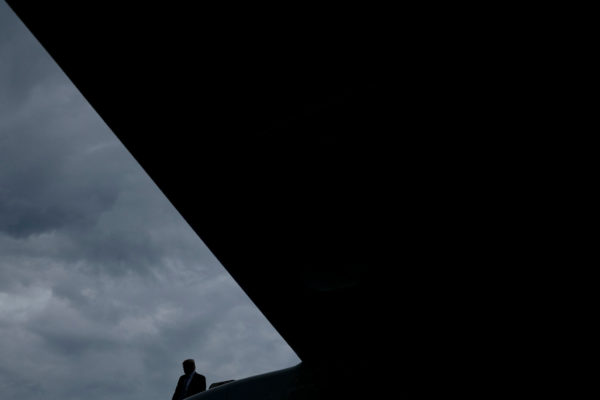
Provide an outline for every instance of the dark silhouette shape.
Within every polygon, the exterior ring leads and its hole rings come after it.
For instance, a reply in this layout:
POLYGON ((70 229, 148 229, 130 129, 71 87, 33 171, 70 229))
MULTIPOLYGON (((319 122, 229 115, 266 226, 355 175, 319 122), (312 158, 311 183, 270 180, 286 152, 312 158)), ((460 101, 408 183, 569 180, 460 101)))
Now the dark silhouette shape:
POLYGON ((209 390, 210 389, 226 384, 235 381, 233 380, 225 380, 227 381, 222 381, 213 383, 209 386, 209 390))
POLYGON ((172 400, 182 400, 188 397, 206 390, 206 380, 204 376, 195 371, 195 361, 192 359, 188 359, 182 362, 185 374, 179 378, 172 400))
MULTIPOLYGON (((530 159, 547 140, 534 133, 541 114, 528 121, 535 87, 526 83, 521 96, 518 81, 525 83, 532 74, 509 61, 501 62, 472 50, 488 46, 488 36, 457 22, 442 9, 403 7, 403 13, 385 12, 380 5, 299 7, 280 1, 275 19, 271 7, 248 2, 234 7, 225 2, 193 3, 170 3, 140 8, 130 2, 45 2, 6 0, 124 145, 302 361, 305 383, 288 380, 295 389, 315 387, 320 399, 384 399, 391 388, 400 398, 481 397, 511 385, 517 376, 529 378, 533 369, 534 311, 541 305, 529 303, 544 271, 534 267, 544 252, 530 245, 537 222, 531 216, 537 202, 530 196, 531 180, 547 165, 530 159), (201 42, 202 58, 194 57, 201 42)), ((243 385, 258 385, 258 381, 237 381, 218 391, 240 390, 229 399, 251 399, 243 385)), ((268 388, 288 372, 260 381, 268 388)))

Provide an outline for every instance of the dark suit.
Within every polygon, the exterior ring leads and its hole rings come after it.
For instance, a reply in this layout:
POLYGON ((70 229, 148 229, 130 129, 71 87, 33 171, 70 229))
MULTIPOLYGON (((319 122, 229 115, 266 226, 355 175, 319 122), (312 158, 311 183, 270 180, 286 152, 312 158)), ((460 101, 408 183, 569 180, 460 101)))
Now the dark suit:
POLYGON ((193 377, 186 392, 185 387, 188 375, 182 375, 179 379, 175 391, 173 395, 172 400, 181 400, 185 399, 185 398, 206 390, 206 380, 204 376, 195 372, 193 377))

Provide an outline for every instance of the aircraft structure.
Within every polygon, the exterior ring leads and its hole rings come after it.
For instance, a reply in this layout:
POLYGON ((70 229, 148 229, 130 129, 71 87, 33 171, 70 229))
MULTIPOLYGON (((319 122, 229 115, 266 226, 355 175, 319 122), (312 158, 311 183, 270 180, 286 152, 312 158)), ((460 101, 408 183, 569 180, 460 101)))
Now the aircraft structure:
POLYGON ((421 46, 429 33, 410 23, 411 13, 395 14, 374 5, 258 4, 82 1, 78 2, 44 2, 8 0, 9 4, 170 201, 303 362, 295 367, 230 382, 196 395, 194 399, 378 399, 391 392, 399 399, 470 393, 471 389, 493 387, 501 373, 493 366, 512 341, 498 340, 498 328, 487 317, 499 314, 498 301, 488 295, 497 288, 488 277, 501 261, 485 226, 493 223, 477 185, 482 177, 465 147, 467 142, 455 130, 470 129, 448 83, 452 80, 439 65, 452 62, 452 57, 429 58, 436 46, 421 46))

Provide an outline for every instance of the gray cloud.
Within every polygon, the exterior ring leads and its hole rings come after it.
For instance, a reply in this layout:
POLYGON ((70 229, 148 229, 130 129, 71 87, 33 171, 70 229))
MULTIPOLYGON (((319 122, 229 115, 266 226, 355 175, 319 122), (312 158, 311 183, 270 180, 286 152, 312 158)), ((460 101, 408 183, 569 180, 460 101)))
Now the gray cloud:
POLYGON ((169 397, 181 372, 180 361, 194 356, 199 371, 206 375, 208 382, 239 378, 293 365, 299 360, 127 152, 64 75, 4 3, 0 1, 0 338, 0 398, 97 399, 133 399, 169 397))

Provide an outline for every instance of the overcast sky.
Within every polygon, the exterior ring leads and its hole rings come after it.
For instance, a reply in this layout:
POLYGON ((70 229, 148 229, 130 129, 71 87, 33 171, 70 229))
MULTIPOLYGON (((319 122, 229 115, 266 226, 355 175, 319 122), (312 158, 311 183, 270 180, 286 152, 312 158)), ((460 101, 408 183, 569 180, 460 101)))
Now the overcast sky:
POLYGON ((170 399, 185 358, 196 358, 197 370, 206 376, 208 383, 230 379, 237 379, 298 364, 299 359, 199 239, 6 4, 0 0, 0 398, 26 400, 113 399, 170 399))

